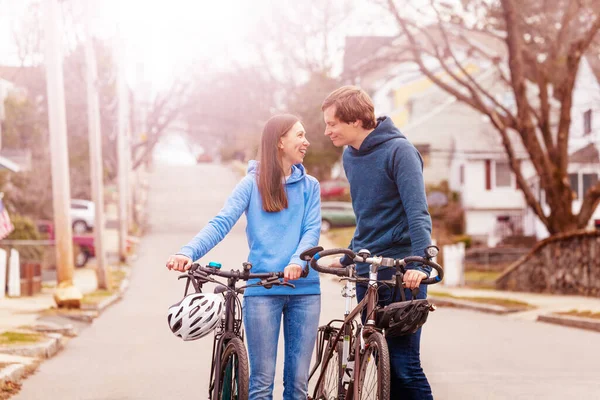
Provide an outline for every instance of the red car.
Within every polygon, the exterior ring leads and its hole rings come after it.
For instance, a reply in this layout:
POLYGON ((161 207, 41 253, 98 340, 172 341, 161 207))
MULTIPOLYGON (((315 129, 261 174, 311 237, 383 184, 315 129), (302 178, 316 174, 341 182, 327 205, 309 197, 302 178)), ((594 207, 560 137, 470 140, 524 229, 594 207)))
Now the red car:
POLYGON ((347 180, 343 179, 337 179, 331 180, 324 181, 320 183, 321 191, 321 199, 326 200, 337 198, 345 195, 349 193, 349 184, 347 180))
MULTIPOLYGON (((84 267, 90 257, 94 257, 95 253, 94 236, 90 234, 91 235, 73 235, 73 245, 76 246, 75 265, 77 267, 84 267)), ((47 220, 39 220, 36 224, 39 232, 48 240, 55 240, 55 235, 54 228, 52 222, 47 220)))

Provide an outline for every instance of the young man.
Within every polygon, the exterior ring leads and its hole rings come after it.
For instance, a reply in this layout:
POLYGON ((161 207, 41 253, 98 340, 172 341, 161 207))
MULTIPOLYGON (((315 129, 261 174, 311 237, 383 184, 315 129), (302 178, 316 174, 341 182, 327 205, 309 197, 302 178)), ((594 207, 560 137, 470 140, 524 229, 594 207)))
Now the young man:
MULTIPOLYGON (((350 186, 353 208, 356 216, 357 224, 350 248, 354 250, 367 249, 374 255, 398 258, 414 255, 423 256, 425 248, 431 244, 431 221, 426 200, 422 169, 424 164, 418 151, 394 125, 389 117, 375 118, 373 101, 363 90, 352 86, 344 86, 331 93, 321 105, 326 125, 325 133, 336 147, 347 146, 343 154, 343 164, 350 186)), ((391 369, 391 398, 414 399, 433 399, 431 389, 420 363, 420 330, 415 334, 388 339, 391 369)), ((421 280, 427 278, 430 270, 421 266, 413 266, 404 276, 405 286, 411 289, 419 287, 419 298, 426 298, 426 285, 420 285, 421 280)), ((391 299, 387 287, 380 287, 380 304, 387 304, 400 299, 391 299)), ((395 271, 390 268, 379 272, 379 279, 390 279, 395 271)), ((358 275, 368 276, 368 264, 357 264, 358 275)), ((359 301, 365 296, 366 286, 357 286, 357 296, 359 301)), ((352 263, 344 258, 334 261, 334 267, 352 263)), ((412 294, 407 290, 407 299, 412 294)))

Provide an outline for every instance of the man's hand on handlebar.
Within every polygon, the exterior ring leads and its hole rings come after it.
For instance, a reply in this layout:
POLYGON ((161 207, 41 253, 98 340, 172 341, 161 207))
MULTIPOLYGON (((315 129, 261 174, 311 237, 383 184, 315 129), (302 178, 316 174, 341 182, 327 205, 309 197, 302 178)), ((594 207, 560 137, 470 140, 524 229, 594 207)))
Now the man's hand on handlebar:
POLYGON ((406 271, 403 278, 404 283, 406 288, 413 289, 418 288, 422 280, 427 278, 427 274, 421 271, 412 269, 406 271))
POLYGON ((344 268, 344 267, 341 263, 341 258, 343 257, 338 257, 334 259, 329 266, 331 268, 344 268))
POLYGON ((190 269, 193 261, 189 257, 179 254, 174 254, 176 255, 171 255, 167 261, 166 266, 169 270, 173 270, 177 271, 184 272, 190 269))

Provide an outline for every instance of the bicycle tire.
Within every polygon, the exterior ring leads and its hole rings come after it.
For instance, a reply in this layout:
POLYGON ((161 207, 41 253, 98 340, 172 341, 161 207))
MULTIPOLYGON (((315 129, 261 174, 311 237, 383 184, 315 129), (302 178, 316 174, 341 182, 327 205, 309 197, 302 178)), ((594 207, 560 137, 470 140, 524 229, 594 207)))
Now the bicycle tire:
POLYGON ((345 396, 344 389, 342 383, 343 376, 342 359, 343 345, 341 341, 337 341, 334 345, 333 341, 336 335, 332 334, 327 341, 327 346, 323 354, 323 358, 321 365, 327 364, 326 370, 320 374, 322 378, 317 391, 318 395, 317 399, 322 400, 343 399, 345 396), (329 350, 333 347, 333 351, 329 350))
POLYGON ((390 396, 390 364, 389 353, 387 343, 383 335, 378 332, 372 332, 366 341, 366 348, 361 360, 359 385, 358 390, 358 400, 376 399, 379 400, 389 400, 390 396), (375 382, 373 382, 372 373, 370 373, 373 369, 368 366, 375 364, 375 382), (376 383, 377 388, 373 388, 373 383, 376 383))
POLYGON ((249 375, 248 358, 246 349, 241 339, 236 337, 230 340, 227 344, 221 358, 220 369, 220 374, 221 378, 216 392, 214 396, 215 400, 247 400, 249 392, 249 375))

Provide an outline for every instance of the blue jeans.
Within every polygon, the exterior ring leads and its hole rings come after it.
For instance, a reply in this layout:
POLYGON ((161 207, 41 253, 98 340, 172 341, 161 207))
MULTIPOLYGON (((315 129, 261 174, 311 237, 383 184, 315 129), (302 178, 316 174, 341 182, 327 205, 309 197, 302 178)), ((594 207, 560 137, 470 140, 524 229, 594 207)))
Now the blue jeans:
MULTIPOLYGON (((391 372, 390 377, 390 399, 415 400, 426 400, 433 399, 431 388, 420 363, 420 346, 421 328, 416 333, 395 338, 388 338, 387 340, 390 357, 391 372)), ((379 304, 383 306, 402 299, 398 290, 394 299, 390 298, 392 294, 389 287, 381 285, 378 287, 379 299, 379 304)), ((386 280, 394 278, 395 270, 390 268, 379 271, 378 279, 386 280)), ((364 298, 367 288, 367 284, 357 284, 356 291, 358 302, 364 298)), ((420 285, 418 298, 423 300, 427 296, 427 285, 420 285)), ((410 299, 412 295, 409 289, 405 289, 406 299, 410 299)), ((368 274, 360 276, 368 278, 368 274)))
POLYGON ((283 400, 305 400, 307 396, 308 377, 313 350, 315 345, 320 312, 320 295, 271 295, 267 296, 245 296, 243 313, 250 367, 250 377, 249 400, 269 400, 273 398, 273 392, 278 340, 282 316, 283 320, 285 346, 284 363, 284 385, 283 400))

